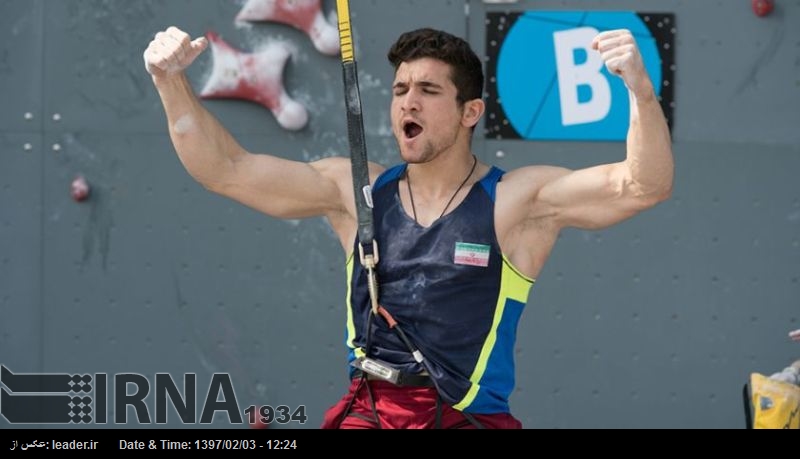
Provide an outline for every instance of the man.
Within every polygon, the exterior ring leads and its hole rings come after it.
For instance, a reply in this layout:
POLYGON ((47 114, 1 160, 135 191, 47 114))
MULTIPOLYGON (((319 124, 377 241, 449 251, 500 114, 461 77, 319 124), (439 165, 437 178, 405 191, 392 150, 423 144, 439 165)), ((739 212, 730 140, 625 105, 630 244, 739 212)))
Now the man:
POLYGON ((183 71, 208 46, 204 38, 193 40, 174 26, 156 35, 144 54, 145 63, 163 103, 175 149, 189 173, 205 187, 279 219, 325 216, 337 235, 348 258, 347 339, 351 362, 368 371, 353 369, 350 392, 325 414, 324 428, 339 428, 522 427, 509 411, 508 398, 514 386, 513 350, 517 324, 530 288, 549 255, 560 231, 567 227, 598 229, 613 225, 668 198, 672 189, 673 163, 669 130, 632 34, 624 29, 600 33, 592 42, 611 72, 621 77, 629 90, 632 108, 625 161, 573 171, 558 167, 528 166, 507 173, 478 161, 471 151, 472 132, 484 113, 482 64, 466 42, 445 32, 423 29, 403 34, 388 53, 395 70, 390 122, 404 163, 388 170, 371 163, 376 238, 379 248, 380 304, 398 324, 391 329, 383 316, 372 316, 364 271, 357 257, 357 220, 349 159, 337 157, 306 163, 246 152, 196 99, 183 71), (378 377, 398 371, 401 378, 378 377))

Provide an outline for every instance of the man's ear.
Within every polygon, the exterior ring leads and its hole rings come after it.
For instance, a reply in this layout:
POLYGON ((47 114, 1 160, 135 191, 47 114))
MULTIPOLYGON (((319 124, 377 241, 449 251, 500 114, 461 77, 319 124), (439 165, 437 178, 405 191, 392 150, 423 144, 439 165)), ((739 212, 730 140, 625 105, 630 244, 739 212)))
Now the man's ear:
POLYGON ((469 101, 465 102, 462 117, 462 125, 468 128, 472 128, 476 125, 483 115, 485 111, 485 102, 481 99, 474 99, 469 101))

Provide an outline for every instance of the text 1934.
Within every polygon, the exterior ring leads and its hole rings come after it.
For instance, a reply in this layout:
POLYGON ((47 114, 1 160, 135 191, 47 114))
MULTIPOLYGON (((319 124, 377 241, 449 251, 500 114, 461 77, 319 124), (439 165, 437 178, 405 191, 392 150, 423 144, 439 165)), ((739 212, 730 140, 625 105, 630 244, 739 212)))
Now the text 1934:
POLYGON ((306 409, 305 405, 300 405, 294 409, 284 405, 273 407, 269 405, 265 405, 258 407, 251 404, 244 412, 250 424, 255 424, 259 422, 265 424, 269 424, 273 423, 282 424, 294 423, 305 424, 307 420, 306 409))

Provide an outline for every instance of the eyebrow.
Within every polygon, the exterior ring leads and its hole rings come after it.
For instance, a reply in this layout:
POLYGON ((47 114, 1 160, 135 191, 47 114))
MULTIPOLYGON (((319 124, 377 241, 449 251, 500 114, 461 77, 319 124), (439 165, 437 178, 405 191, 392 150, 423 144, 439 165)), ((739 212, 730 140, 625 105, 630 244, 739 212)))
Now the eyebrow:
MULTIPOLYGON (((443 86, 433 82, 429 81, 419 81, 412 84, 415 86, 426 88, 443 89, 443 86)), ((393 84, 393 89, 404 88, 408 88, 410 85, 404 82, 397 82, 393 84)))

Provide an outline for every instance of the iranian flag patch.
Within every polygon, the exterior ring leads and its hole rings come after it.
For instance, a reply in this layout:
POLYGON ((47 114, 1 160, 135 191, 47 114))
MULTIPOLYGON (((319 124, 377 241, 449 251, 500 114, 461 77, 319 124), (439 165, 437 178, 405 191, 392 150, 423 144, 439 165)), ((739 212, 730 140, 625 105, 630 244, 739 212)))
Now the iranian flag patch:
POLYGON ((454 264, 484 267, 488 267, 489 263, 490 250, 490 246, 486 245, 457 242, 455 248, 454 264))

